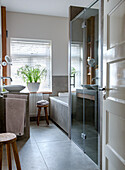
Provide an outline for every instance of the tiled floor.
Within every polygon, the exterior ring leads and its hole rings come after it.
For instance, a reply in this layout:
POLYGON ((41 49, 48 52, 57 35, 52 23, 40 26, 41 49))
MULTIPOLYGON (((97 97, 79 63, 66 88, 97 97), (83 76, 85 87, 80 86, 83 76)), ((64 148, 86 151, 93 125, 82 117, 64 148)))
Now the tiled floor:
MULTIPOLYGON (((40 127, 36 126, 36 123, 32 123, 31 126, 31 137, 28 141, 22 140, 24 141, 19 141, 17 142, 20 159, 22 170, 97 170, 97 168, 95 164, 66 136, 63 132, 52 123, 51 122, 49 126, 48 127, 44 121, 40 123, 40 127)), ((3 170, 7 170, 7 161, 6 156, 5 149, 4 147, 3 162, 3 170)), ((15 164, 14 160, 13 163, 13 170, 16 170, 15 164)), ((13 159, 13 155, 12 158, 13 159)))

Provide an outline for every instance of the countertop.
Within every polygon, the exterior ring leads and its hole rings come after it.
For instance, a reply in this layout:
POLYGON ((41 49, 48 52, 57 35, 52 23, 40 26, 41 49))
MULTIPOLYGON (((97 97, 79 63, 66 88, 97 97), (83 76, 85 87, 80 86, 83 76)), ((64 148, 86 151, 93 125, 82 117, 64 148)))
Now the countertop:
POLYGON ((76 89, 76 93, 86 94, 91 95, 96 95, 98 91, 99 90, 91 90, 87 89, 83 88, 85 89, 76 89))

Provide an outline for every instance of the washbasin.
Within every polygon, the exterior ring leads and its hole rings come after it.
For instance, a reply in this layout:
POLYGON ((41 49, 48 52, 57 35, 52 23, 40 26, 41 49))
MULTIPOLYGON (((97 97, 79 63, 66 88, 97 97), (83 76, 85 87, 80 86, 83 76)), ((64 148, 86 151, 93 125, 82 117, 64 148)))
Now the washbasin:
POLYGON ((80 86, 87 88, 89 90, 98 90, 98 85, 96 84, 89 84, 85 85, 85 84, 80 86))
POLYGON ((96 84, 92 84, 91 86, 94 90, 98 90, 98 85, 96 84))
POLYGON ((10 92, 19 92, 25 88, 25 86, 21 85, 7 85, 3 86, 4 89, 10 92))
POLYGON ((86 89, 92 90, 94 89, 90 86, 92 85, 86 84, 80 86, 87 88, 86 89))

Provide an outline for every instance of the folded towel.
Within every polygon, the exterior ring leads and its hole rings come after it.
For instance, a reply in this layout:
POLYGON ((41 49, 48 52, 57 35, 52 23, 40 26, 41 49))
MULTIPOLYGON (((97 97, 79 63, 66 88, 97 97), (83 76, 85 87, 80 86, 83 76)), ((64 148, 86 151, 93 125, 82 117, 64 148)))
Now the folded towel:
POLYGON ((37 102, 37 105, 41 106, 48 105, 50 103, 46 100, 41 100, 37 102))
POLYGON ((15 133, 16 135, 20 135, 20 136, 24 134, 24 121, 26 110, 26 99, 12 98, 8 98, 7 96, 6 101, 6 131, 9 132, 15 133))

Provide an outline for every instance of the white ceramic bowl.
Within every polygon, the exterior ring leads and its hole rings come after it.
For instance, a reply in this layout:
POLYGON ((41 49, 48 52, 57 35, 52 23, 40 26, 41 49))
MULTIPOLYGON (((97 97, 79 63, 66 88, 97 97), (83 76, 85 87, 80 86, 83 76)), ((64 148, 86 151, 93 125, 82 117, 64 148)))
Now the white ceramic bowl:
POLYGON ((3 86, 3 88, 10 92, 19 92, 25 88, 25 86, 21 85, 7 85, 3 86))

